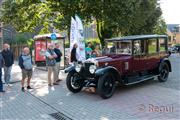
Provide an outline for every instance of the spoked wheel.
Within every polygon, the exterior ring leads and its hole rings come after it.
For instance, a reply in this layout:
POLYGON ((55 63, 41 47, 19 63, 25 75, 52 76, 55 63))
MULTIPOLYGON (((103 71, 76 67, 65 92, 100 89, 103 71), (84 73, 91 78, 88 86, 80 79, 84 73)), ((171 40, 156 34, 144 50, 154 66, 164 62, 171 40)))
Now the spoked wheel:
POLYGON ((106 73, 102 76, 99 78, 97 89, 98 89, 98 92, 103 99, 105 99, 110 98, 113 94, 115 90, 115 79, 113 75, 111 75, 113 74, 109 72, 107 73, 106 73))
POLYGON ((83 81, 77 72, 71 72, 67 75, 66 82, 67 87, 71 92, 75 93, 80 92, 83 87, 83 81))
POLYGON ((169 74, 169 67, 167 63, 162 63, 162 65, 160 67, 160 72, 158 78, 158 79, 160 82, 164 82, 167 81, 169 74))

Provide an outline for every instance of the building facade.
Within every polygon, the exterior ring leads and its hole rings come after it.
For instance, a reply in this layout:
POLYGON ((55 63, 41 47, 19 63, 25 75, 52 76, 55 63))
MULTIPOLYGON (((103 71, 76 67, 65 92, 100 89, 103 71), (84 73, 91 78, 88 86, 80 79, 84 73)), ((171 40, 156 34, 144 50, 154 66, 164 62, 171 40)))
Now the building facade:
POLYGON ((167 24, 167 34, 169 37, 169 45, 178 44, 180 44, 180 24, 167 24))

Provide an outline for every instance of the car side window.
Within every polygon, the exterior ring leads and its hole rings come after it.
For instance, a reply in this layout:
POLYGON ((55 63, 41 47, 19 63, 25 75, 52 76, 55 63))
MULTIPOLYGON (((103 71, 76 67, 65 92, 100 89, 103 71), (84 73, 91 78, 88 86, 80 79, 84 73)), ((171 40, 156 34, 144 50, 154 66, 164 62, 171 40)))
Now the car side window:
POLYGON ((159 51, 161 52, 166 51, 165 44, 165 39, 161 38, 159 38, 159 51))
POLYGON ((143 40, 137 40, 135 41, 134 42, 133 47, 134 51, 134 55, 141 55, 145 54, 145 41, 143 40))
POLYGON ((148 42, 148 54, 152 54, 157 53, 157 39, 149 39, 148 42))

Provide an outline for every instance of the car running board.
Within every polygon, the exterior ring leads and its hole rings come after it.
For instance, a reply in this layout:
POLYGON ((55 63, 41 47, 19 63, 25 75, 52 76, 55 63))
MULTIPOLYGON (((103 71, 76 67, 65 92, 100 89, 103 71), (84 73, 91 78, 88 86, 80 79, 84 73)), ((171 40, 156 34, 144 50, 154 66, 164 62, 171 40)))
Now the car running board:
POLYGON ((138 80, 136 80, 136 81, 124 84, 125 85, 130 85, 139 83, 145 81, 152 79, 154 79, 158 77, 160 75, 147 75, 149 76, 145 76, 138 78, 133 78, 138 80))

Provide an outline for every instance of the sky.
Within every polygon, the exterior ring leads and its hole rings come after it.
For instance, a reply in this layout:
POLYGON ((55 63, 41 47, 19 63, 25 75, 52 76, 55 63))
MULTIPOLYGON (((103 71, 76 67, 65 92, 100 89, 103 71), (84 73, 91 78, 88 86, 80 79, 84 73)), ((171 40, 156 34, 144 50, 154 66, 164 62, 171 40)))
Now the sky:
POLYGON ((164 18, 167 24, 180 24, 180 0, 160 0, 160 3, 163 14, 163 18, 164 18))

